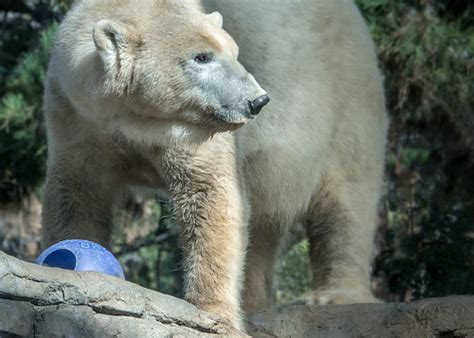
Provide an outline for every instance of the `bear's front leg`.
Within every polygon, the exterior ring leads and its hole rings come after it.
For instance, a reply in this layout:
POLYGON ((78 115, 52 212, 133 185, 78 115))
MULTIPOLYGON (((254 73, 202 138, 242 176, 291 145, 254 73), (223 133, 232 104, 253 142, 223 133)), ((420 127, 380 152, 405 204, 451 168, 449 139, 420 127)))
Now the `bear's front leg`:
POLYGON ((194 151, 180 149, 168 150, 162 159, 166 182, 173 201, 176 219, 181 227, 181 245, 183 252, 185 280, 185 298, 200 308, 223 317, 228 324, 239 330, 243 329, 240 306, 240 299, 244 261, 247 242, 247 209, 245 195, 240 181, 241 177, 237 169, 232 139, 227 139, 223 136, 216 137, 194 151))

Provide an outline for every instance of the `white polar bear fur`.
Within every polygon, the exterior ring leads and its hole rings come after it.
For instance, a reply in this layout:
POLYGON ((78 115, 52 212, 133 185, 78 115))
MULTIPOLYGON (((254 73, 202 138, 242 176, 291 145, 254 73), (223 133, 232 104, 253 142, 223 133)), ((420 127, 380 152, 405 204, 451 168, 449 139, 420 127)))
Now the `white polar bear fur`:
MULTIPOLYGON (((174 202, 178 222, 183 229, 182 241, 186 274, 186 298, 202 308, 223 315, 234 327, 241 328, 240 302, 247 313, 258 311, 271 304, 271 281, 276 250, 287 228, 298 222, 306 227, 310 243, 315 291, 306 298, 311 302, 326 304, 376 301, 370 290, 370 269, 377 210, 383 173, 385 140, 388 123, 380 74, 373 44, 366 26, 354 2, 349 0, 285 0, 259 1, 245 0, 203 0, 202 9, 207 12, 218 11, 224 16, 224 28, 235 40, 240 49, 239 59, 271 97, 271 102, 256 119, 231 132, 219 132, 211 137, 205 124, 190 129, 177 124, 170 114, 163 123, 136 120, 125 114, 124 102, 146 116, 154 113, 149 107, 132 105, 126 95, 119 102, 109 98, 107 92, 120 92, 121 82, 104 82, 96 65, 92 31, 98 13, 107 14, 105 19, 129 20, 136 29, 130 37, 148 34, 140 29, 154 24, 145 12, 153 5, 153 0, 138 3, 128 0, 82 0, 63 28, 50 66, 45 105, 49 144, 49 165, 43 219, 45 245, 71 236, 90 239, 106 244, 110 237, 110 213, 119 196, 128 188, 153 189, 168 193, 174 202)), ((232 57, 237 53, 236 46, 226 35, 205 23, 206 31, 211 30, 232 57)), ((127 66, 133 63, 133 49, 124 49, 119 77, 127 77, 127 66)), ((206 18, 186 11, 181 12, 193 22, 212 20, 218 27, 221 23, 221 16, 214 14, 206 18)), ((198 1, 160 0, 155 3, 165 3, 201 7, 198 1)), ((106 42, 96 41, 96 46, 106 46, 106 42)), ((177 102, 164 102, 171 107, 177 102)), ((152 83, 159 89, 160 83, 152 83)))

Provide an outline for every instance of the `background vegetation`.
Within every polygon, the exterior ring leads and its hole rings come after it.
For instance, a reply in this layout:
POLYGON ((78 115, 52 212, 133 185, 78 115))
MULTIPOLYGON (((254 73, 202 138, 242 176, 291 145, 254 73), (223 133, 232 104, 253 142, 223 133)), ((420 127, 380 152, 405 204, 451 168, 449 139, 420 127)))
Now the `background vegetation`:
MULTIPOLYGON (((357 0, 375 40, 385 78, 388 107, 391 121, 386 169, 386 194, 380 211, 379 252, 374 265, 374 287, 380 297, 389 300, 410 300, 422 297, 474 293, 474 88, 474 2, 467 0, 357 0)), ((29 233, 24 216, 15 221, 7 219, 12 215, 28 213, 32 196, 41 196, 41 186, 44 176, 46 145, 41 116, 43 82, 50 48, 56 27, 68 6, 68 1, 52 0, 35 1, 2 0, 0 7, 0 249, 30 260, 37 252, 37 245, 27 255, 22 248, 37 240, 37 231, 29 233)), ((175 229, 165 204, 158 201, 138 201, 131 201, 125 210, 118 211, 114 250, 126 267, 128 278, 143 285, 180 296, 181 281, 175 229)), ((289 301, 307 290, 310 283, 307 254, 307 245, 304 241, 295 244, 279 263, 276 294, 279 302, 289 301)))

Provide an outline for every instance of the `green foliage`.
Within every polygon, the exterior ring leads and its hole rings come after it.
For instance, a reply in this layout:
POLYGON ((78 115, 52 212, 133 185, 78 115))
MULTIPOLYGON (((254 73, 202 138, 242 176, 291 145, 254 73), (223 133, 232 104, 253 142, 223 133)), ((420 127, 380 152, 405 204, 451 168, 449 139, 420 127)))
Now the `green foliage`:
POLYGON ((18 199, 22 194, 27 193, 37 186, 43 178, 46 152, 46 143, 41 115, 43 87, 48 59, 48 52, 51 46, 56 29, 56 25, 52 25, 49 29, 40 34, 39 46, 32 51, 24 55, 18 64, 5 79, 3 96, 0 103, 0 156, 2 160, 0 164, 0 200, 7 200, 18 199))
MULTIPOLYGON (((395 300, 408 300, 432 296, 441 296, 451 294, 468 294, 474 292, 474 229, 473 225, 474 185, 472 181, 473 168, 472 163, 465 156, 443 159, 438 148, 431 146, 428 157, 426 149, 417 149, 406 145, 393 153, 388 168, 390 179, 388 186, 389 190, 387 198, 387 229, 383 248, 376 261, 375 270, 376 275, 385 276, 390 292, 396 295, 395 300)), ((446 148, 447 154, 455 149, 446 148)))
POLYGON ((290 302, 302 294, 310 290, 311 282, 312 278, 311 273, 309 257, 309 243, 305 240, 293 246, 293 247, 279 264, 276 275, 276 302, 279 304, 290 302))
POLYGON ((28 1, 17 0, 11 2, 11 8, 9 11, 7 3, 1 7, 5 10, 0 13, 2 19, 0 33, 0 96, 4 95, 8 77, 10 77, 11 72, 19 62, 23 54, 33 49, 38 47, 38 40, 43 30, 51 24, 59 20, 67 9, 70 1, 62 0, 48 0, 48 2, 41 0, 26 0, 28 1))
POLYGON ((0 31, 0 181, 0 202, 16 202, 36 189, 43 180, 44 175, 46 152, 46 142, 41 114, 43 90, 49 51, 52 45, 55 31, 57 26, 55 22, 63 15, 70 1, 64 0, 30 0, 22 1, 18 0, 2 5, 4 11, 0 13, 2 29, 0 31))
POLYGON ((387 160, 387 199, 385 209, 385 242, 375 264, 375 275, 385 278, 389 295, 382 296, 395 300, 410 300, 424 297, 457 294, 474 293, 474 212, 473 151, 469 147, 474 99, 474 3, 465 0, 447 1, 418 1, 358 0, 367 20, 379 51, 379 56, 385 76, 389 111, 392 117, 392 123, 387 160))
POLYGON ((467 0, 441 1, 406 0, 402 1, 377 0, 357 0, 368 22, 379 51, 379 56, 386 76, 387 92, 392 115, 403 120, 428 121, 441 110, 461 109, 474 106, 474 44, 474 5, 467 0))
MULTIPOLYGON (((377 269, 383 268, 384 273, 388 276, 388 286, 391 292, 395 293, 398 300, 407 300, 455 294, 470 294, 474 289, 474 265, 471 260, 474 255, 474 238, 470 224, 463 217, 461 213, 454 210, 444 215, 433 218, 430 214, 423 216, 420 224, 414 224, 407 220, 395 222, 387 233, 388 243, 398 243, 398 246, 388 246, 380 255, 377 260, 377 269), (407 227, 408 223, 412 227, 407 227)), ((427 211, 433 213, 432 209, 427 211)))

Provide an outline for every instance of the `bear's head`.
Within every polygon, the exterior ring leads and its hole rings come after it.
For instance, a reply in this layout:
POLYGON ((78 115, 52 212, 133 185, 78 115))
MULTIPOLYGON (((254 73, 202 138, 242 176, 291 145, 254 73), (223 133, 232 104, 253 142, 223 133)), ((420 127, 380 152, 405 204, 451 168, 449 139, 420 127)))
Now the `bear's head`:
MULTIPOLYGON (((99 15, 89 36, 80 39, 91 39, 88 53, 78 50, 83 55, 72 81, 82 81, 82 88, 87 87, 90 93, 88 98, 82 100, 87 107, 87 113, 106 122, 108 127, 132 140, 149 143, 194 142, 208 138, 217 132, 234 130, 254 118, 269 100, 267 94, 238 61, 238 47, 234 41, 222 28, 222 18, 219 13, 205 14, 181 1, 158 0, 125 1, 103 0, 96 10, 106 7, 107 3, 116 4, 122 3, 124 7, 110 10, 110 16, 99 15), (137 8, 125 8, 131 4, 137 8)), ((78 7, 85 6, 86 2, 79 2, 78 7)), ((61 40, 66 41, 66 33, 61 40)))

